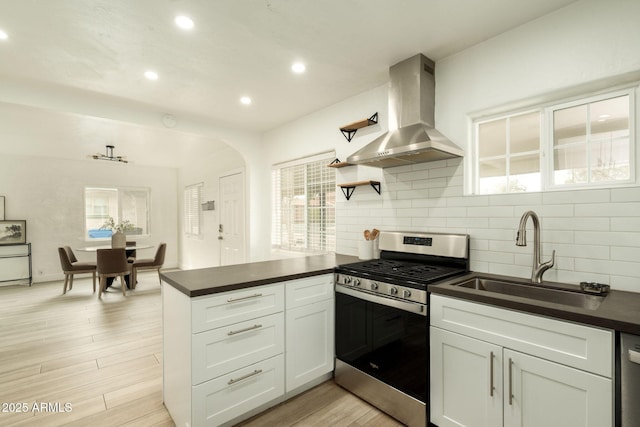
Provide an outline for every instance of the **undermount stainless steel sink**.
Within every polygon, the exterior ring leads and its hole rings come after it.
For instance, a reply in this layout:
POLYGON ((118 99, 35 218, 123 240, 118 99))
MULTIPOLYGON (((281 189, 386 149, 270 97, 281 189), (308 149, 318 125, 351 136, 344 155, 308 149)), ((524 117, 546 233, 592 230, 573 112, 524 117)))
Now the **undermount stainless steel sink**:
POLYGON ((593 310, 597 309, 606 296, 589 294, 578 290, 561 289, 557 288, 547 287, 537 284, 530 284, 513 281, 503 280, 497 280, 478 277, 456 284, 461 287, 525 298, 593 310))

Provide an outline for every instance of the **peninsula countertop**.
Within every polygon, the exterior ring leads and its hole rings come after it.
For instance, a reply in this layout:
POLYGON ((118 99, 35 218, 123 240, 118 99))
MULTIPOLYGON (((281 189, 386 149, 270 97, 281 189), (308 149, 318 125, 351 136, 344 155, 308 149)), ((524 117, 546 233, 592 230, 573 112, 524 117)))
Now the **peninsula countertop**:
POLYGON ((285 259, 197 269, 167 272, 160 272, 162 280, 189 297, 194 297, 235 290, 322 274, 331 273, 337 265, 358 262, 358 258, 353 256, 337 254, 327 254, 285 259))

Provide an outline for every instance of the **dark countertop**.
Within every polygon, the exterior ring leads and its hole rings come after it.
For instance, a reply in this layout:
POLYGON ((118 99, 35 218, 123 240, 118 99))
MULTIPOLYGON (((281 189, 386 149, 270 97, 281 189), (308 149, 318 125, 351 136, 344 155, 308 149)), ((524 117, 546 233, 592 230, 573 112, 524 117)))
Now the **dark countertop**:
POLYGON ((338 265, 359 262, 358 257, 336 254, 329 254, 286 259, 198 269, 169 272, 160 274, 162 280, 188 296, 193 297, 246 288, 328 273, 332 273, 334 268, 338 265))
MULTIPOLYGON (((612 329, 633 334, 640 335, 640 293, 611 290, 604 300, 595 310, 542 301, 498 293, 461 287, 455 284, 477 276, 499 280, 505 280, 518 281, 522 283, 531 283, 527 280, 504 276, 482 273, 471 273, 438 284, 430 285, 427 289, 433 294, 439 294, 515 310, 606 328, 612 329)), ((579 289, 578 285, 570 285, 544 281, 543 285, 554 286, 570 289, 579 289)))

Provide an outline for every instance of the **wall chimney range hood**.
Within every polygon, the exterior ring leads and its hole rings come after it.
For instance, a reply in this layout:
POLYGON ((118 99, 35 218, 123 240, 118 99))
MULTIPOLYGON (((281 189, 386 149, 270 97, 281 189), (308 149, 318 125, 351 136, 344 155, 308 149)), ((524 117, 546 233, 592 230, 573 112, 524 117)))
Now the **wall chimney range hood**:
POLYGON ((359 164, 384 168, 453 158, 463 156, 463 150, 434 128, 435 92, 434 62, 423 55, 418 54, 391 67, 389 71, 389 126, 391 130, 377 138, 350 156, 345 160, 351 164, 359 164), (392 129, 397 125, 397 129, 392 129))

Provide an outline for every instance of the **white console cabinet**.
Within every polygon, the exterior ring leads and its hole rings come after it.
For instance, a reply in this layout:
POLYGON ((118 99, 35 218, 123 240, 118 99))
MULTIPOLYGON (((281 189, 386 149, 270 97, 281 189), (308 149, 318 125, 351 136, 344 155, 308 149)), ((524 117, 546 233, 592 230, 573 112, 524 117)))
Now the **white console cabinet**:
POLYGON ((165 283, 162 288, 163 308, 163 388, 165 405, 178 427, 220 426, 231 425, 280 402, 329 377, 333 369, 333 274, 318 276, 191 298, 165 283))
POLYGON ((604 427, 613 425, 613 331, 606 330, 436 295, 432 295, 430 303, 431 323, 430 331, 431 365, 431 403, 430 412, 431 422, 440 427, 455 426, 487 426, 604 427))
POLYGON ((0 245, 0 285, 9 285, 23 283, 27 282, 30 286, 32 282, 31 253, 31 243, 20 244, 0 245))

